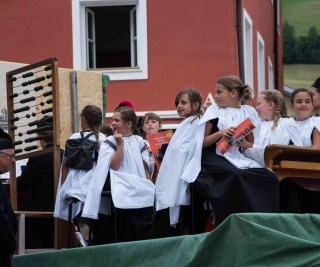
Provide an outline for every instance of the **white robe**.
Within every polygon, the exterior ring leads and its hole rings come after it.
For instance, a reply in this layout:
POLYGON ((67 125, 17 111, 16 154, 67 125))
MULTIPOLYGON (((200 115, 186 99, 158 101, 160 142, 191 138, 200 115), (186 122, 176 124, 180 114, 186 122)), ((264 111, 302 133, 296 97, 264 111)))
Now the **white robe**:
MULTIPOLYGON (((77 198, 79 201, 79 203, 73 205, 73 213, 71 217, 73 218, 80 212, 82 208, 89 190, 90 190, 90 181, 92 180, 93 174, 97 164, 95 162, 91 170, 81 170, 69 168, 68 174, 64 183, 61 183, 61 169, 60 174, 57 192, 54 212, 54 216, 68 221, 68 203, 70 198, 77 198)), ((104 134, 99 133, 99 142, 101 147, 103 142, 106 138, 104 134)), ((76 139, 81 138, 80 133, 73 133, 69 139, 76 139)), ((96 141, 96 137, 93 135, 88 138, 91 140, 96 141)), ((85 137, 91 132, 83 132, 85 137)), ((95 153, 93 151, 93 157, 95 157, 95 153)))
POLYGON ((194 117, 190 117, 181 122, 175 132, 168 146, 160 168, 156 183, 156 211, 170 207, 170 223, 173 227, 177 223, 179 219, 180 205, 189 205, 190 203, 189 183, 194 181, 196 179, 201 168, 201 157, 204 133, 204 125, 198 127, 199 119, 194 117))
MULTIPOLYGON (((108 172, 110 170, 111 188, 113 203, 116 208, 128 209, 132 209, 148 207, 154 205, 155 187, 151 181, 146 179, 145 168, 144 170, 143 161, 149 164, 149 155, 147 150, 145 148, 141 153, 141 151, 145 146, 144 140, 139 136, 133 135, 129 137, 124 137, 123 159, 118 171, 115 171, 110 168, 110 163, 115 151, 109 144, 103 143, 100 149, 97 165, 90 186, 91 190, 89 191, 83 208, 82 217, 97 219, 102 190, 105 183, 108 172)), ((116 142, 113 136, 106 138, 116 145, 116 142)))
MULTIPOLYGON (((224 129, 231 127, 235 127, 247 118, 250 118, 251 121, 256 128, 252 131, 255 139, 259 137, 260 131, 260 119, 255 109, 248 105, 243 105, 239 108, 229 108, 231 107, 224 108, 220 108, 215 105, 211 105, 206 111, 200 122, 200 123, 204 123, 213 119, 219 118, 218 125, 219 130, 224 129)), ((239 147, 232 147, 228 152, 223 154, 216 147, 216 153, 221 156, 222 156, 235 166, 240 169, 255 168, 264 168, 263 164, 260 163, 252 159, 247 157, 239 151, 239 147)))
POLYGON ((294 145, 299 146, 312 146, 312 132, 315 127, 320 133, 320 117, 311 117, 303 121, 297 121, 293 118, 289 118, 281 120, 281 125, 280 125, 282 130, 288 133, 289 136, 294 145))
POLYGON ((265 165, 264 156, 266 146, 270 144, 287 145, 289 144, 290 138, 288 134, 281 128, 282 121, 285 119, 281 118, 278 123, 277 127, 274 129, 272 129, 274 122, 275 121, 268 121, 262 120, 260 125, 260 133, 259 135, 255 137, 253 146, 254 147, 243 150, 243 154, 250 158, 254 159, 259 162, 263 165, 265 165))

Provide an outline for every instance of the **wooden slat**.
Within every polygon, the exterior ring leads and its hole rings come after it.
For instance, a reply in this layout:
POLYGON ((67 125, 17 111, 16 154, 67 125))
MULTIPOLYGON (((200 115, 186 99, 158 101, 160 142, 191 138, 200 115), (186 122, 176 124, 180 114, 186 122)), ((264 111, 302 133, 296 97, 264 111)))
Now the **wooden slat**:
POLYGON ((320 173, 320 163, 310 162, 292 161, 287 161, 285 160, 280 162, 280 168, 294 169, 294 170, 298 169, 305 170, 310 171, 308 170, 312 170, 319 171, 320 173))
POLYGON ((23 214, 26 216, 24 217, 31 218, 53 218, 53 212, 49 212, 33 211, 14 211, 15 216, 16 215, 20 215, 23 214))

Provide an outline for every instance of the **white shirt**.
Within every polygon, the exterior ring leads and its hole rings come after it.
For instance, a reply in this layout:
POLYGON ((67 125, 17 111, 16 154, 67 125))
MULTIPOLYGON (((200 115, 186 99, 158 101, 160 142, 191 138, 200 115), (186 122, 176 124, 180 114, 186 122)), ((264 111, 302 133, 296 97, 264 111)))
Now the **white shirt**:
POLYGON ((314 128, 316 128, 319 132, 320 130, 320 117, 311 117, 303 121, 297 121, 293 118, 291 118, 283 119, 280 126, 283 131, 287 132, 290 138, 294 145, 299 146, 312 146, 312 133, 314 128))

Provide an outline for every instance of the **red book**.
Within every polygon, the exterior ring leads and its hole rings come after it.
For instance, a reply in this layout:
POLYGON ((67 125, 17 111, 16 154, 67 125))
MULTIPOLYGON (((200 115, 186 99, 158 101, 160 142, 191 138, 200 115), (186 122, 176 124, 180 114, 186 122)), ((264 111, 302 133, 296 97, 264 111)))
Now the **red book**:
POLYGON ((149 143, 155 163, 159 171, 161 164, 161 159, 163 156, 160 150, 162 145, 164 144, 168 144, 170 141, 173 135, 173 130, 167 130, 155 134, 147 135, 147 139, 149 143))
POLYGON ((220 152, 223 154, 229 151, 232 147, 237 145, 240 141, 252 131, 255 127, 252 123, 250 119, 251 118, 247 118, 235 128, 235 132, 234 136, 229 138, 225 137, 225 136, 220 139, 216 144, 220 152))

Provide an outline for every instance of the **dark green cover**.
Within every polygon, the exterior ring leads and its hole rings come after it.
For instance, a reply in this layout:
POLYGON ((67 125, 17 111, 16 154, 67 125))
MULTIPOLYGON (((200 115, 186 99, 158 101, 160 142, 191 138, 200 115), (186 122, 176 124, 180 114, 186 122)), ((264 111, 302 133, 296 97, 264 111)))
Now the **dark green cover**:
POLYGON ((103 108, 103 119, 105 119, 106 111, 106 87, 110 81, 110 79, 108 75, 102 75, 102 92, 103 108))
POLYGON ((50 266, 54 267, 63 266, 131 266, 159 266, 163 267, 170 266, 269 266, 320 266, 320 215, 310 214, 301 215, 295 214, 235 214, 230 216, 218 227, 210 233, 144 241, 114 244, 92 247, 72 249, 17 256, 13 257, 13 267, 50 266))

